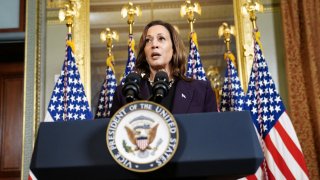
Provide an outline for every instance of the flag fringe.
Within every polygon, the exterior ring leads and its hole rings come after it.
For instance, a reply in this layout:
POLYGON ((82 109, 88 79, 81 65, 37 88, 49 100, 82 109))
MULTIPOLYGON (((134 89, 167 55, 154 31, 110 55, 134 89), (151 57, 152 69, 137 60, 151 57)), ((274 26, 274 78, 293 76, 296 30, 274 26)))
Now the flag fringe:
POLYGON ((195 44, 197 49, 199 50, 198 41, 197 40, 197 36, 196 32, 191 32, 191 38, 192 40, 195 44))
POLYGON ((230 59, 235 67, 236 69, 237 66, 235 61, 235 57, 232 52, 228 51, 229 52, 225 52, 224 55, 224 60, 230 59))
POLYGON ((113 66, 114 61, 114 57, 115 56, 111 55, 107 57, 106 62, 107 67, 110 67, 115 74, 114 64, 113 66))
POLYGON ((66 43, 66 45, 71 47, 73 53, 75 53, 75 45, 73 41, 71 40, 67 40, 66 43))
POLYGON ((135 51, 135 40, 133 38, 129 38, 128 43, 128 44, 132 50, 134 53, 135 51))

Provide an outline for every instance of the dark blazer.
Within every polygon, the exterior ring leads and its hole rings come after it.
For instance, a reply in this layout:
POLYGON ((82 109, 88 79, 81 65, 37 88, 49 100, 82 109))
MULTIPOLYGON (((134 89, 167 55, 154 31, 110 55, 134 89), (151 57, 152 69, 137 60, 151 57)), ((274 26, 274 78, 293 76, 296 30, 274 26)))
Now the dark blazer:
MULTIPOLYGON (((191 81, 179 80, 176 86, 175 93, 173 101, 172 113, 175 114, 187 113, 210 112, 217 111, 217 107, 216 100, 214 92, 211 87, 210 81, 206 81, 194 80, 191 81)), ((122 87, 123 86, 119 85, 116 90, 113 101, 113 105, 112 105, 110 117, 121 107, 126 104, 125 98, 122 94, 122 87)), ((147 100, 151 96, 147 82, 148 80, 142 79, 140 87, 140 92, 139 97, 144 100, 147 100)))

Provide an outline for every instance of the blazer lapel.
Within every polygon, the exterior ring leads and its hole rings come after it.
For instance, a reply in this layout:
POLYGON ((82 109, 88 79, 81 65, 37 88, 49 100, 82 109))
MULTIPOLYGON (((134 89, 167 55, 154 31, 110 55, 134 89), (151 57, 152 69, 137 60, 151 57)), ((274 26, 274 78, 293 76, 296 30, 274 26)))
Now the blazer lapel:
POLYGON ((174 98, 173 104, 173 108, 172 113, 187 113, 190 106, 190 103, 193 97, 193 95, 194 87, 189 85, 188 84, 188 83, 182 80, 179 80, 177 85, 176 88, 176 92, 174 98))

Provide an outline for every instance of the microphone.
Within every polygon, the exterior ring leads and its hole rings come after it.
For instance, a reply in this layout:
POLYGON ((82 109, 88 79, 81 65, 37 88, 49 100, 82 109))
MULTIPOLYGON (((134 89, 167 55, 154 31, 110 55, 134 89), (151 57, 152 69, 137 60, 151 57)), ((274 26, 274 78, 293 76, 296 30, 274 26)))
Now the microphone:
POLYGON ((154 84, 152 88, 153 96, 153 98, 156 103, 160 103, 163 98, 168 94, 169 88, 169 78, 166 72, 164 71, 158 71, 155 76, 154 80, 154 84))
POLYGON ((137 98, 140 91, 139 85, 140 85, 141 80, 141 76, 135 72, 131 72, 133 73, 128 74, 126 78, 125 77, 125 82, 123 87, 122 90, 122 94, 125 96, 127 104, 128 103, 133 102, 137 98))

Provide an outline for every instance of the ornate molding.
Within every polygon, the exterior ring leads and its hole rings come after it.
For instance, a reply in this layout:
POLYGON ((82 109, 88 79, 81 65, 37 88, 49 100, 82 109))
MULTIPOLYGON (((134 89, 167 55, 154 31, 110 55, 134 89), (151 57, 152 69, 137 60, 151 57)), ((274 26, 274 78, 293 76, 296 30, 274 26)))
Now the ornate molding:
POLYGON ((70 1, 68 0, 47 0, 47 9, 58 9, 63 8, 64 4, 70 1))
POLYGON ((82 82, 83 82, 86 93, 89 103, 90 105, 91 99, 91 79, 90 52, 90 19, 89 21, 90 6, 89 1, 85 1, 77 0, 81 3, 81 7, 79 11, 80 16, 74 20, 73 34, 73 38, 75 45, 76 49, 75 54, 76 60, 79 70, 82 82))
POLYGON ((253 40, 251 35, 252 33, 252 26, 250 21, 248 17, 244 17, 241 12, 241 6, 247 1, 245 0, 235 0, 233 1, 234 5, 235 25, 237 34, 236 35, 237 58, 237 60, 239 76, 242 86, 245 92, 247 91, 247 86, 250 73, 250 68, 247 68, 252 65, 253 59, 253 54, 250 50, 251 48, 253 52, 253 40))
MULTIPOLYGON (((169 3, 166 1, 154 1, 146 2, 148 1, 135 2, 133 3, 140 6, 142 10, 151 9, 180 9, 180 8, 184 1, 178 0, 174 1, 170 1, 169 3)), ((115 2, 117 1, 108 2, 102 1, 104 2, 98 2, 92 3, 90 10, 92 12, 105 12, 120 11, 125 2, 119 1, 115 2)), ((200 6, 206 6, 225 5, 232 5, 232 0, 209 0, 211 1, 205 0, 198 0, 196 1, 202 5, 200 6)))
POLYGON ((46 12, 47 16, 47 24, 61 24, 61 23, 58 17, 59 11, 59 9, 51 10, 47 9, 47 14, 46 12))

